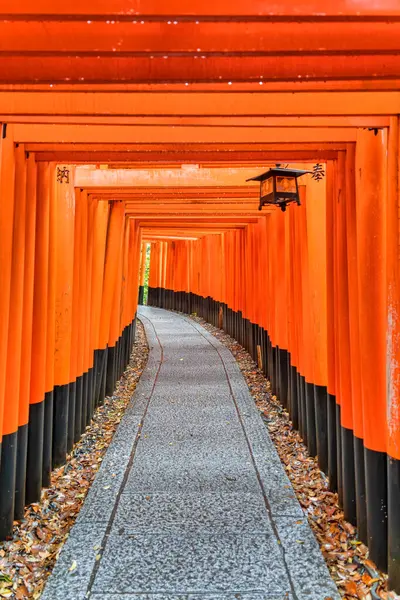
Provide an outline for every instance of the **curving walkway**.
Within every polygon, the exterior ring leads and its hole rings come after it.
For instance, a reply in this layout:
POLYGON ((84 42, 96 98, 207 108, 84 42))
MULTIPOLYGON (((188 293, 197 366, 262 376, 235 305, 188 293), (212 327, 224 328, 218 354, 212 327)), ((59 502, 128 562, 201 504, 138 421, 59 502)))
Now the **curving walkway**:
POLYGON ((319 600, 340 598, 317 545, 235 361, 230 352, 201 327, 187 318, 164 310, 142 307, 139 315, 145 326, 151 351, 148 364, 105 458, 87 499, 46 587, 42 600, 151 600, 319 600), (74 560, 77 568, 69 571, 74 560))

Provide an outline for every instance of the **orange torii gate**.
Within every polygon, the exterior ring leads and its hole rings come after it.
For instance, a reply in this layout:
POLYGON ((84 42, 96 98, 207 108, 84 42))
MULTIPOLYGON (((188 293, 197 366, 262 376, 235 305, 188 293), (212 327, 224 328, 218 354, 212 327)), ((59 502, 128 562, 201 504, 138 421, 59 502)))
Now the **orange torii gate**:
POLYGON ((373 560, 389 571, 391 585, 400 591, 399 254, 399 57, 400 9, 397 1, 326 1, 304 0, 297 2, 152 0, 145 3, 134 0, 73 0, 57 7, 49 0, 0 1, 0 267, 0 434, 2 438, 0 473, 0 537, 9 535, 14 518, 21 518, 25 504, 37 500, 55 465, 62 464, 106 394, 110 394, 128 359, 134 336, 138 291, 142 300, 147 243, 151 246, 149 302, 199 314, 230 332, 259 360, 273 387, 340 499, 347 519, 357 524, 360 539, 368 543, 373 560), (326 180, 319 183, 304 178, 301 187, 302 207, 291 207, 286 214, 257 208, 258 190, 244 181, 276 162, 309 166, 319 161, 326 169, 326 180))
MULTIPOLYGON (((128 360, 134 337, 141 237, 138 225, 126 212, 124 202, 110 203, 87 198, 87 193, 74 186, 74 167, 67 167, 62 181, 55 165, 34 162, 34 154, 27 154, 21 145, 14 149, 12 144, 3 143, 0 180, 5 183, 8 177, 13 186, 3 189, 7 208, 14 213, 14 232, 8 280, 13 301, 9 306, 8 323, 9 331, 3 331, 3 339, 8 340, 8 346, 2 345, 9 359, 2 364, 2 380, 6 385, 1 404, 3 447, 0 532, 2 537, 10 534, 14 518, 22 518, 24 504, 39 501, 42 485, 48 485, 51 469, 64 462, 66 456, 91 420, 94 410, 113 389, 128 360), (22 344, 22 335, 28 339, 22 344)), ((2 283, 8 282, 3 270, 2 283)))
POLYGON ((318 455, 320 466, 329 476, 332 489, 337 489, 347 519, 358 526, 360 538, 369 545, 371 556, 382 568, 387 568, 387 551, 389 547, 389 567, 393 579, 399 554, 398 536, 399 527, 396 491, 399 479, 398 462, 400 455, 399 437, 398 358, 398 230, 397 199, 398 121, 393 117, 390 128, 376 135, 367 131, 358 131, 356 144, 339 153, 336 161, 328 161, 326 185, 309 181, 301 187, 302 206, 283 214, 279 211, 261 217, 244 229, 202 237, 195 241, 166 241, 152 243, 149 303, 199 314, 217 326, 222 309, 224 328, 250 351, 255 361, 261 357, 264 370, 270 378, 273 390, 288 409, 294 424, 300 431, 312 455, 318 455), (190 263, 190 274, 184 266, 190 263))

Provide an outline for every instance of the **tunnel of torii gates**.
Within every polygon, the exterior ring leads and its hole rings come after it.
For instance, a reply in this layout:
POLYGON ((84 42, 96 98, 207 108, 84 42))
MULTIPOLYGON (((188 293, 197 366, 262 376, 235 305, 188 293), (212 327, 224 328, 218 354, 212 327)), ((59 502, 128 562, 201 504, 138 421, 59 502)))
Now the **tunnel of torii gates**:
POLYGON ((359 536, 380 568, 389 570, 390 585, 400 592, 400 343, 399 222, 400 6, 398 0, 340 0, 321 2, 310 0, 272 2, 235 0, 191 2, 184 0, 95 0, 72 0, 63 4, 47 0, 0 1, 0 430, 2 437, 0 476, 0 538, 8 537, 27 504, 39 500, 42 486, 48 486, 52 468, 62 464, 106 395, 111 395, 126 365, 134 339, 138 293, 142 289, 147 245, 151 245, 149 304, 198 314, 222 327, 246 347, 271 381, 272 387, 339 496, 346 518, 358 527, 359 536), (320 182, 305 174, 300 180, 301 206, 290 205, 284 214, 276 208, 258 209, 259 185, 245 181, 277 163, 310 170, 318 162, 327 173, 320 182))

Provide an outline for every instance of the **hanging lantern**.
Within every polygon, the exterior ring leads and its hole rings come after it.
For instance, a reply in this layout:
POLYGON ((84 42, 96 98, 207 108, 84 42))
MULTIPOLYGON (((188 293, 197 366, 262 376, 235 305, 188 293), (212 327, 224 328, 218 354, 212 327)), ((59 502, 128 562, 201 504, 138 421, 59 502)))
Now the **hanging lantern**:
POLYGON ((299 205, 301 204, 299 196, 297 178, 305 174, 311 173, 310 171, 286 168, 281 168, 279 164, 268 171, 256 177, 248 179, 247 181, 260 181, 260 198, 259 211, 265 205, 279 206, 284 213, 288 203, 295 202, 299 205))

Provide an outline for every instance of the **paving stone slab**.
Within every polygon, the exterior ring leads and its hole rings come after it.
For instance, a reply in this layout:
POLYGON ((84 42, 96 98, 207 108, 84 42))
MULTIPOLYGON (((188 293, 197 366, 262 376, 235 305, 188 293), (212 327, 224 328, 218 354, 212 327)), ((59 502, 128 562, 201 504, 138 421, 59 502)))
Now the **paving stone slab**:
POLYGON ((86 600, 86 595, 93 570, 97 561, 96 558, 101 551, 103 539, 106 531, 106 524, 97 523, 95 528, 92 524, 77 523, 72 529, 54 568, 52 575, 49 579, 40 600, 86 600))
POLYGON ((290 590, 288 578, 281 556, 281 549, 274 534, 250 535, 183 535, 179 536, 159 535, 148 536, 144 535, 127 536, 114 534, 110 535, 93 587, 94 592, 113 593, 144 592, 168 592, 172 593, 193 592, 245 592, 249 590, 260 592, 268 589, 272 594, 283 593, 290 590))
POLYGON ((216 594, 187 595, 153 594, 110 594, 93 594, 90 596, 91 600, 292 600, 293 596, 291 594, 287 594, 276 596, 266 595, 252 592, 248 594, 244 593, 221 594, 215 595, 216 594))
POLYGON ((115 519, 114 526, 117 531, 124 529, 124 534, 138 534, 167 533, 173 534, 190 533, 224 533, 228 532, 239 534, 267 532, 272 535, 272 528, 262 494, 258 492, 251 494, 247 493, 181 494, 176 493, 166 494, 133 494, 124 492, 121 497, 115 519))
POLYGON ((213 469, 203 463, 187 465, 183 464, 177 465, 171 460, 164 469, 159 465, 158 469, 151 470, 144 465, 138 463, 134 465, 127 481, 126 489, 138 492, 143 491, 147 493, 179 491, 205 493, 223 491, 250 492, 259 490, 259 485, 253 474, 249 473, 247 469, 238 465, 234 469, 225 467, 221 465, 213 469), (173 471, 175 478, 170 478, 173 471))
POLYGON ((252 593, 238 593, 226 595, 227 594, 209 595, 189 595, 188 600, 293 600, 293 596, 291 594, 287 593, 272 596, 268 594, 267 595, 263 594, 256 593, 250 592, 252 593))
POLYGON ((228 432, 234 426, 244 436, 231 400, 228 394, 218 397, 218 404, 215 408, 215 397, 205 394, 202 400, 190 395, 185 402, 185 395, 181 395, 167 396, 164 401, 163 410, 155 410, 155 406, 151 406, 153 410, 147 415, 144 425, 144 430, 150 430, 151 428, 158 427, 161 434, 165 431, 181 428, 185 433, 186 429, 192 429, 191 433, 200 436, 201 432, 196 429, 197 423, 209 435, 215 427, 223 425, 224 429, 228 432))
POLYGON ((107 524, 111 516, 121 487, 123 474, 122 477, 116 477, 111 480, 107 479, 101 479, 97 478, 91 488, 77 519, 77 522, 93 523, 94 524, 100 522, 107 524))
MULTIPOLYGON (((145 594, 97 594, 95 593, 90 596, 90 600, 189 600, 188 595, 185 595, 145 594)), ((207 600, 204 596, 203 598, 207 600)))
POLYGON ((298 520, 292 517, 276 517, 275 522, 285 554, 285 559, 289 569, 298 600, 341 600, 335 582, 330 578, 329 572, 316 540, 309 526, 306 518, 298 520))
POLYGON ((162 414, 155 416, 154 415, 144 424, 143 431, 143 435, 149 435, 148 444, 151 441, 155 443, 159 440, 161 445, 166 442, 180 439, 182 441, 186 440, 195 443, 206 443, 209 441, 216 441, 215 452, 225 451, 225 445, 236 443, 240 447, 246 450, 247 455, 250 455, 249 449, 243 434, 240 424, 235 417, 234 413, 226 414, 221 417, 218 412, 215 419, 210 415, 201 413, 193 416, 186 415, 181 419, 178 410, 167 408, 164 420, 162 414), (224 447, 219 448, 218 443, 224 447))

